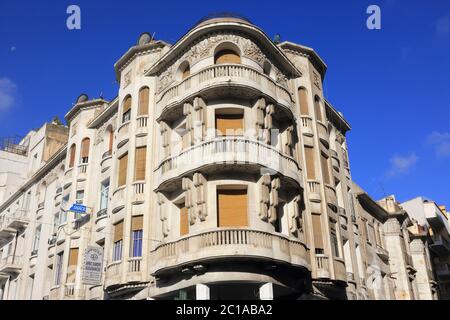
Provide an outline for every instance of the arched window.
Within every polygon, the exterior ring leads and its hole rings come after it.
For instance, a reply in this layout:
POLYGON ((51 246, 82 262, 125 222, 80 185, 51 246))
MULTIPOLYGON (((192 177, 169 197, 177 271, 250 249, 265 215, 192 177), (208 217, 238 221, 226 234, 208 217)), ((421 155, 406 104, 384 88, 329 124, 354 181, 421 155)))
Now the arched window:
POLYGON ((309 109, 307 99, 307 92, 305 88, 301 87, 298 90, 298 96, 300 107, 300 114, 303 115, 309 115, 309 109))
POLYGON ((130 95, 126 96, 123 102, 123 108, 122 119, 122 123, 124 123, 130 120, 131 116, 131 109, 132 99, 130 95))
POLYGON ((214 57, 214 63, 217 64, 226 64, 231 63, 240 64, 241 60, 239 54, 235 51, 231 49, 224 49, 217 52, 214 57))
POLYGON ((316 119, 322 122, 323 120, 321 108, 321 105, 320 98, 316 96, 314 102, 314 108, 316 119))
POLYGON ((72 168, 74 165, 75 158, 76 148, 75 144, 72 144, 70 148, 69 155, 69 168, 72 168))
POLYGON ((182 70, 182 79, 184 79, 190 76, 190 65, 187 63, 182 70))
POLYGON ((89 138, 85 138, 82 140, 81 147, 81 163, 84 164, 88 163, 89 159, 89 152, 90 144, 90 140, 89 138))
POLYGON ((142 87, 139 92, 139 101, 138 112, 138 116, 146 115, 148 114, 149 98, 149 88, 147 87, 142 87))

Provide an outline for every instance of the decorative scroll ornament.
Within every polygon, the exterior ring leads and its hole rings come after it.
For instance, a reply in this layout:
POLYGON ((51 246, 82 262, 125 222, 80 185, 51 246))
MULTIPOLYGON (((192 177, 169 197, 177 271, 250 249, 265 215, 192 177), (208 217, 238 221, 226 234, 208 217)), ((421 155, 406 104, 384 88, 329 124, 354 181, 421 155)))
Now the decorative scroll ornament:
POLYGON ((193 104, 195 117, 194 120, 194 136, 193 134, 194 139, 194 143, 198 143, 202 141, 204 141, 206 133, 206 117, 207 119, 206 110, 206 104, 202 98, 200 97, 196 97, 193 104))
POLYGON ((301 197, 302 196, 298 195, 294 198, 293 203, 293 210, 290 211, 289 218, 289 230, 291 234, 293 234, 298 230, 296 229, 300 229, 300 232, 302 232, 302 224, 298 225, 298 223, 296 223, 300 221, 300 207, 301 197))
POLYGON ((274 223, 277 219, 277 208, 279 204, 278 190, 280 189, 280 178, 274 178, 272 181, 271 185, 270 200, 269 217, 269 221, 270 223, 274 223))
POLYGON ((194 185, 196 189, 196 215, 199 217, 200 221, 205 221, 205 220, 207 216, 207 209, 206 204, 207 194, 206 179, 202 173, 196 172, 193 177, 194 185))
POLYGON ((268 217, 268 208, 270 201, 270 192, 269 187, 270 189, 271 180, 270 175, 266 174, 261 177, 260 182, 260 203, 259 218, 264 221, 267 221, 268 217))
POLYGON ((275 107, 273 104, 269 104, 266 108, 266 115, 264 121, 264 127, 265 125, 264 134, 264 141, 266 144, 270 144, 271 142, 271 138, 270 134, 273 126, 273 118, 272 116, 275 112, 275 107))
POLYGON ((162 223, 162 232, 165 238, 166 237, 169 235, 170 230, 169 225, 167 220, 168 218, 167 213, 165 209, 165 201, 164 196, 160 193, 157 194, 157 199, 159 215, 160 219, 162 223))
POLYGON ((185 177, 183 178, 182 179, 182 190, 185 191, 185 207, 186 207, 188 211, 189 221, 190 225, 196 224, 195 223, 196 219, 193 195, 191 184, 191 180, 189 178, 185 177))

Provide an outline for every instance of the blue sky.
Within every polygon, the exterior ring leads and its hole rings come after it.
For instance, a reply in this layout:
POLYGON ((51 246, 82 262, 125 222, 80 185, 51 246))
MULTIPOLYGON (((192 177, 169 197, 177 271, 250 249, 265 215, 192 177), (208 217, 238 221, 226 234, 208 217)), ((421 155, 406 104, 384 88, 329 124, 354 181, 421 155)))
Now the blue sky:
POLYGON ((203 16, 213 12, 232 11, 246 16, 270 36, 280 32, 282 39, 303 44, 315 48, 328 65, 324 88, 327 99, 343 113, 353 127, 348 136, 352 177, 375 198, 394 193, 401 202, 422 194, 450 207, 450 1, 389 0, 305 1, 169 1, 60 1, 0 1, 0 137, 25 134, 30 128, 37 127, 57 114, 61 119, 82 91, 96 98, 102 93, 108 100, 116 95, 117 89, 113 68, 114 62, 134 43, 142 31, 156 32, 156 38, 173 43, 203 16), (66 9, 71 3, 81 7, 81 30, 71 31, 66 28, 66 9), (367 8, 371 3, 381 7, 381 30, 366 29, 367 8))

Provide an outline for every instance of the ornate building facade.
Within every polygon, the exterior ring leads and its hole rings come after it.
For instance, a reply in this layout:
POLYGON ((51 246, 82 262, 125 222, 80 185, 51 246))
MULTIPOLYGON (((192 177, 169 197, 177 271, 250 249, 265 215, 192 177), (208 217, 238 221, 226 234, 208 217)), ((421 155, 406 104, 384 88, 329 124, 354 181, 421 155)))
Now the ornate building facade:
POLYGON ((395 290, 389 267, 389 255, 382 228, 390 215, 352 183, 346 139, 350 126, 341 114, 324 97, 322 86, 327 66, 313 49, 289 42, 274 44, 262 30, 245 19, 222 17, 201 21, 173 45, 152 38, 146 33, 114 65, 119 86, 117 97, 111 101, 80 96, 65 117, 68 124, 67 142, 49 159, 39 162, 39 169, 31 173, 24 183, 0 204, 0 296, 4 299, 396 299, 395 290), (103 270, 100 283, 87 284, 84 277, 84 251, 93 245, 103 251, 103 270), (377 241, 362 237, 362 221, 368 221, 377 228, 377 241), (374 286, 370 264, 376 257, 381 273, 374 286), (70 210, 73 203, 85 205, 88 212, 81 215, 70 210))

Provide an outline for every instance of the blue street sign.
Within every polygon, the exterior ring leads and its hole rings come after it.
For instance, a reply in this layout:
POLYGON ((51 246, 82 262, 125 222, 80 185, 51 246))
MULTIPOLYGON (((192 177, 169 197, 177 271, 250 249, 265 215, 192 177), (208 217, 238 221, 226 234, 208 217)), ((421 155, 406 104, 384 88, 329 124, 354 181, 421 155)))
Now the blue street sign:
POLYGON ((72 211, 78 213, 86 213, 86 206, 79 204, 73 204, 69 210, 70 211, 72 211))

